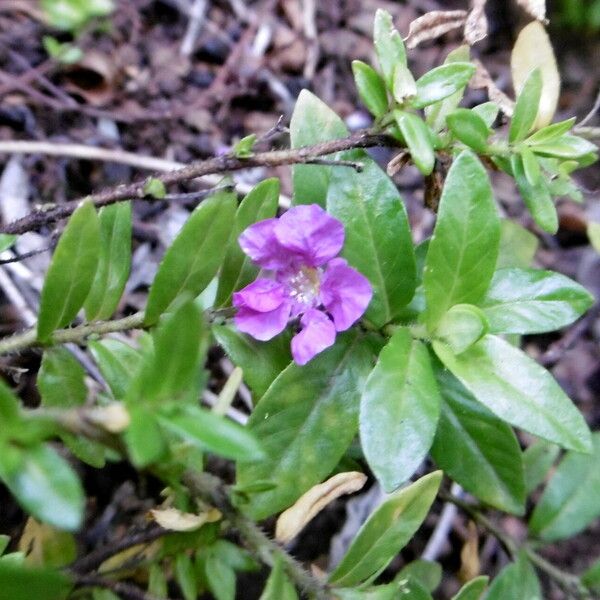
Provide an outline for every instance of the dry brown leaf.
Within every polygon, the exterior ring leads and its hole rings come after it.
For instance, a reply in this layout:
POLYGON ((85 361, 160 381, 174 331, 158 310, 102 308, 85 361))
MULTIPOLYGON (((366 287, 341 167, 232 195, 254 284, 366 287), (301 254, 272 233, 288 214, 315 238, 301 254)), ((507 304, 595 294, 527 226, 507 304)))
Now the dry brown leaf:
POLYGON ((488 32, 488 23, 485 11, 486 0, 473 0, 471 10, 466 19, 464 31, 464 38, 467 44, 471 46, 486 37, 488 32))
POLYGON ((277 521, 275 537, 277 541, 284 544, 290 541, 322 510, 329 504, 340 496, 358 491, 363 487, 368 478, 361 472, 346 472, 335 475, 326 481, 313 487, 298 499, 294 505, 282 513, 277 521))
POLYGON ((469 521, 467 538, 461 550, 460 556, 461 558, 461 566, 458 575, 459 579, 463 582, 469 581, 480 574, 480 563, 478 547, 479 544, 477 528, 473 521, 469 521))
POLYGON ((557 108, 561 82, 554 52, 548 36, 544 27, 539 21, 533 21, 521 30, 515 43, 511 56, 511 67, 513 86, 518 96, 526 80, 535 68, 540 68, 542 76, 542 90, 539 109, 534 129, 538 129, 551 123, 557 108))
POLYGON ((117 90, 119 74, 119 68, 114 57, 91 49, 85 53, 82 59, 64 70, 63 77, 65 81, 64 86, 70 93, 80 96, 93 106, 101 106, 107 104, 114 96, 117 90))
POLYGON ((130 423, 130 416, 124 405, 118 402, 113 402, 105 406, 96 407, 85 411, 85 419, 97 426, 102 428, 111 433, 120 433, 126 429, 130 423))
POLYGON ((503 92, 496 85, 491 76, 483 64, 477 60, 472 61, 476 65, 476 70, 475 74, 471 80, 469 85, 474 89, 486 89, 490 100, 496 103, 505 114, 510 117, 514 111, 514 102, 503 92))
POLYGON ((216 508, 212 508, 200 514, 187 513, 174 508, 168 508, 164 509, 156 509, 150 510, 150 515, 162 528, 174 531, 187 532, 196 530, 206 523, 215 522, 222 518, 222 514, 216 508))
POLYGON ((529 14, 536 19, 545 22, 546 20, 546 0, 517 0, 517 3, 529 14))
POLYGON ((467 12, 463 10, 455 10, 453 11, 431 11, 412 21, 409 27, 409 31, 405 41, 407 47, 412 49, 425 41, 438 38, 448 32, 463 26, 467 16, 467 12))

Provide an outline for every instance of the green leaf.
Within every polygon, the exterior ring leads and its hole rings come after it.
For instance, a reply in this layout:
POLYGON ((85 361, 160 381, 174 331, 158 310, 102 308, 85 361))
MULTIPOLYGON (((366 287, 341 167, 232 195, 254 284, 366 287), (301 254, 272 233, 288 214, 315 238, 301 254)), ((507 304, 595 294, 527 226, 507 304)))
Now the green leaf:
POLYGON ((79 479, 67 462, 48 446, 42 444, 19 450, 20 460, 18 468, 6 469, 4 464, 0 464, 0 477, 24 509, 40 521, 68 531, 75 531, 81 526, 84 510, 84 495, 79 479))
POLYGON ((306 491, 329 475, 336 466, 357 433, 360 394, 371 366, 371 354, 367 343, 353 331, 339 337, 335 345, 302 367, 293 363, 280 374, 260 400, 249 421, 250 430, 263 445, 267 458, 259 463, 239 465, 237 483, 242 488, 258 480, 270 480, 277 484, 275 488, 251 496, 248 511, 254 518, 261 519, 289 506, 306 491))
POLYGON ((298 596, 294 587, 287 577, 283 568, 283 564, 281 560, 277 560, 273 568, 272 569, 263 592, 260 597, 260 600, 297 600, 298 596))
POLYGON ((166 576, 161 565, 157 563, 150 564, 148 576, 148 593, 158 598, 166 598, 168 595, 168 584, 166 576))
POLYGON ((413 161, 423 175, 429 175, 433 170, 435 163, 435 155, 432 140, 432 135, 424 121, 418 116, 414 114, 398 110, 394 110, 394 116, 400 130, 405 140, 413 161))
POLYGON ((97 341, 90 341, 88 345, 97 364, 103 376, 110 388, 115 399, 120 400, 125 399, 131 381, 138 371, 142 363, 142 353, 125 342, 108 338, 97 341))
MULTIPOLYGON (((439 132, 446 127, 446 116, 457 108, 464 94, 464 86, 446 98, 440 101, 425 107, 426 122, 435 133, 439 132)), ((446 64, 461 62, 468 62, 470 57, 470 47, 465 44, 449 52, 444 62, 446 64)))
POLYGON ((600 223, 592 221, 588 221, 587 228, 586 232, 591 245, 596 251, 596 252, 600 253, 600 223))
POLYGON ((572 323, 591 307, 594 301, 593 296, 583 287, 567 277, 558 273, 534 269, 509 268, 496 271, 489 289, 480 306, 488 320, 490 333, 511 333, 526 334, 541 333, 562 328, 572 323))
POLYGON ((521 552, 515 562, 510 564, 502 570, 498 576, 493 580, 488 592, 485 597, 485 600, 504 600, 513 599, 542 600, 540 584, 536 574, 535 570, 527 558, 524 552, 521 552))
POLYGON ((188 301, 182 304, 161 323, 154 333, 154 353, 146 358, 139 375, 139 396, 144 402, 156 404, 165 400, 173 400, 192 389, 197 382, 197 376, 199 371, 200 351, 205 344, 203 340, 206 333, 203 317, 194 303, 188 301))
POLYGON ((345 168, 333 169, 327 200, 327 210, 344 224, 346 237, 343 254, 350 264, 368 278, 373 288, 374 295, 365 315, 377 328, 393 319, 412 298, 415 288, 416 269, 413 246, 405 207, 395 185, 379 167, 362 151, 344 154, 344 157, 362 161, 364 167, 361 173, 345 168))
POLYGON ((240 139, 234 146, 232 150, 233 155, 238 158, 250 158, 253 154, 254 146, 257 140, 257 135, 253 133, 240 139))
POLYGON ((412 74, 408 67, 402 64, 397 64, 394 71, 392 94, 395 101, 401 105, 411 101, 416 96, 416 83, 412 74))
POLYGON ((421 584, 427 591, 432 592, 440 585, 442 578, 442 566, 437 562, 418 559, 406 564, 395 577, 395 581, 401 581, 406 578, 414 580, 421 584))
POLYGON ((56 570, 36 568, 18 564, 5 560, 0 560, 0 586, 2 597, 8 600, 64 600, 71 591, 73 584, 67 574, 56 570))
POLYGON ((431 453, 436 464, 449 476, 466 490, 488 505, 513 514, 523 514, 525 499, 524 474, 519 444, 512 428, 497 418, 473 397, 458 380, 445 370, 437 369, 437 375, 440 389, 443 398, 439 423, 431 453))
POLYGON ((145 325, 154 324, 163 312, 169 309, 175 299, 186 292, 194 297, 201 293, 215 276, 223 260, 234 221, 236 206, 236 199, 234 193, 222 192, 202 202, 193 212, 164 256, 149 292, 145 316, 145 325))
POLYGON ((484 122, 488 128, 492 127, 496 120, 500 109, 498 105, 494 102, 489 101, 476 106, 472 108, 472 112, 478 115, 484 122))
POLYGON ((198 596, 196 577, 193 564, 190 557, 184 553, 179 553, 175 559, 175 578, 185 600, 196 600, 198 596))
POLYGON ((261 444, 256 435, 251 431, 226 418, 195 406, 183 406, 164 411, 159 417, 160 424, 169 431, 200 449, 212 452, 228 458, 242 462, 252 462, 265 458, 265 454, 261 444))
POLYGON ((251 337, 241 333, 232 327, 221 325, 213 325, 212 331, 217 341, 223 348, 234 364, 242 368, 245 380, 253 392, 256 400, 261 397, 276 378, 291 362, 290 343, 290 335, 285 332, 266 342, 260 342, 251 337))
POLYGON ((437 493, 443 474, 438 471, 429 474, 407 487, 395 493, 383 502, 360 529, 342 560, 329 577, 330 583, 342 586, 352 586, 363 582, 383 570, 412 537, 424 520, 437 493))
POLYGON ((497 270, 510 267, 526 268, 530 267, 536 252, 539 243, 537 237, 522 226, 509 219, 501 219, 501 225, 500 246, 498 258, 496 266, 497 270))
POLYGON ((535 435, 556 443, 566 448, 586 452, 592 450, 590 432, 581 414, 547 371, 525 354, 500 338, 489 334, 457 357, 444 345, 434 341, 435 352, 445 365, 481 403, 485 405, 500 418, 535 435))
POLYGON ((384 81, 377 71, 367 64, 359 60, 354 60, 352 63, 352 69, 356 86, 360 99, 367 108, 376 118, 380 118, 387 112, 389 103, 384 81))
POLYGON ((236 582, 236 577, 233 568, 223 561, 214 553, 210 552, 205 560, 205 575, 210 589, 216 600, 235 600, 236 582))
POLYGON ((111 317, 118 305, 130 272, 131 260, 132 211, 131 202, 121 202, 102 208, 99 214, 100 230, 100 248, 98 266, 93 284, 85 302, 85 312, 88 320, 99 319, 107 319, 111 317))
POLYGON ((517 98, 514 111, 509 130, 509 141, 512 143, 520 141, 526 138, 535 123, 539 108, 542 89, 542 74, 540 68, 534 69, 525 82, 517 98))
MULTIPOLYGON (((297 148, 344 137, 348 135, 348 131, 342 119, 326 104, 307 90, 302 90, 299 95, 290 122, 290 139, 292 148, 297 148)), ((293 186, 293 205, 317 203, 324 208, 325 206, 332 167, 321 165, 294 165, 292 170, 293 186)), ((348 168, 344 168, 344 172, 348 173, 348 168)))
POLYGON ((522 146, 519 150, 523 164, 523 169, 525 177, 530 186, 535 187, 539 185, 542 174, 538 159, 534 153, 526 146, 522 146))
POLYGON ((477 113, 471 110, 462 108, 458 108, 446 117, 446 121, 449 128, 453 135, 459 140, 477 152, 483 153, 487 146, 487 142, 490 132, 487 124, 477 113))
POLYGON ((576 121, 576 117, 572 117, 572 118, 546 126, 535 132, 525 140, 528 145, 544 144, 561 137, 565 134, 572 128, 576 121))
POLYGON ((65 326, 74 319, 88 294, 93 282, 100 252, 100 232, 98 218, 93 204, 87 201, 82 203, 72 215, 57 245, 45 279, 41 295, 39 317, 37 328, 38 341, 47 342, 55 329, 65 326))
POLYGON ((523 455, 523 464, 525 471, 525 482, 527 494, 532 492, 543 482, 553 465, 559 453, 559 447, 544 440, 539 440, 527 448, 523 455))
POLYGON ((489 577, 485 576, 480 576, 471 580, 463 586, 455 596, 453 596, 452 600, 481 600, 481 599, 489 581, 489 577))
POLYGON ((386 10, 378 9, 375 15, 374 24, 374 32, 373 36, 375 49, 386 85, 391 90, 393 86, 394 70, 398 64, 405 66, 407 65, 406 51, 401 36, 394 26, 392 17, 386 10))
POLYGON ((0 252, 4 251, 11 247, 15 242, 18 236, 14 235, 6 234, 0 234, 0 252))
POLYGON ((600 591, 600 560, 598 560, 582 574, 581 578, 581 582, 587 587, 596 592, 600 591))
POLYGON ((422 108, 444 99, 464 88, 475 72, 475 66, 467 62, 452 62, 435 68, 427 72, 420 78, 416 81, 417 94, 415 99, 410 104, 415 108, 422 108))
POLYGON ((450 308, 442 317, 434 333, 435 337, 448 345, 455 354, 459 354, 471 346, 481 338, 488 330, 488 325, 487 320, 484 314, 478 307, 468 304, 459 304, 450 308))
POLYGON ((151 177, 146 180, 143 188, 143 192, 144 196, 151 197, 157 199, 161 199, 165 198, 166 194, 166 189, 165 185, 162 180, 155 178, 151 177))
POLYGON ((497 259, 500 234, 500 224, 487 173, 475 155, 465 150, 454 162, 448 174, 440 201, 437 221, 427 254, 424 273, 424 285, 427 302, 427 321, 430 328, 434 327, 446 311, 456 303, 477 304, 483 297, 491 280, 497 259))
POLYGON ((440 398, 427 349, 420 341, 412 339, 410 332, 407 328, 398 328, 380 354, 378 362, 368 378, 361 400, 360 413, 360 437, 365 457, 375 476, 387 492, 395 490, 413 474, 426 457, 434 438, 440 411, 440 398))
POLYGON ((236 213, 233 229, 220 273, 218 289, 215 301, 215 306, 223 307, 230 304, 233 292, 242 288, 255 278, 259 270, 242 251, 238 242, 240 234, 249 226, 257 222, 274 217, 277 211, 280 187, 279 180, 274 177, 261 182, 250 191, 240 204, 236 213))
POLYGON ((554 234, 558 229, 558 216, 547 185, 543 179, 539 179, 537 186, 532 186, 526 174, 522 156, 514 153, 511 157, 511 165, 517 186, 525 204, 529 210, 536 224, 545 231, 554 234))
POLYGON ((85 371, 82 366, 66 348, 58 347, 45 350, 37 379, 37 385, 42 397, 42 406, 51 407, 71 408, 84 404, 87 397, 87 388, 84 381, 85 371))
POLYGON ((153 411, 144 406, 134 405, 129 408, 130 419, 130 423, 125 432, 124 437, 131 460, 134 465, 140 468, 145 467, 162 459, 168 453, 168 446, 156 416, 153 411))
POLYGON ((570 135, 563 135, 563 136, 544 143, 538 143, 532 146, 532 150, 537 154, 545 156, 555 157, 565 159, 579 159, 589 155, 596 155, 598 151, 598 146, 581 137, 570 135))
POLYGON ((593 454, 585 454, 570 452, 563 458, 548 484, 532 515, 529 525, 531 533, 548 542, 569 538, 580 532, 600 515, 600 472, 597 467, 600 457, 600 433, 596 432, 593 436, 593 454))

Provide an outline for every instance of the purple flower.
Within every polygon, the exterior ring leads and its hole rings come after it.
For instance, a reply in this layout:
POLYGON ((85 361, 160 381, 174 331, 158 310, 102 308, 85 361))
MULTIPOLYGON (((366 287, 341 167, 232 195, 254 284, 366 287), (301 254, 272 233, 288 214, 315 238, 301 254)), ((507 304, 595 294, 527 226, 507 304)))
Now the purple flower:
POLYGON ((233 303, 237 310, 235 321, 237 329, 265 342, 283 331, 290 319, 300 318, 300 330, 293 338, 291 344, 293 358, 297 364, 304 365, 317 354, 333 344, 337 332, 346 330, 363 315, 372 297, 372 288, 367 278, 349 266, 343 258, 335 258, 342 248, 345 234, 342 223, 329 215, 316 204, 293 207, 279 218, 268 219, 251 225, 238 238, 243 252, 264 269, 258 279, 233 295, 233 303))

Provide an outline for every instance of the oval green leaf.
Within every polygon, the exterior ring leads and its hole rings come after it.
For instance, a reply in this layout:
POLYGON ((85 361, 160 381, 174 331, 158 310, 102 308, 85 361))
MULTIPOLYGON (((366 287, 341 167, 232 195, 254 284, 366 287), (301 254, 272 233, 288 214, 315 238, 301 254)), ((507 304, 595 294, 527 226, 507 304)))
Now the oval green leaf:
POLYGON ((116 309, 121 297, 129 275, 131 263, 132 207, 130 202, 121 202, 102 208, 99 213, 100 233, 100 249, 97 269, 94 281, 85 302, 85 311, 87 320, 110 318, 116 309))
POLYGON ((380 118, 387 112, 389 103, 384 81, 377 71, 367 64, 359 60, 352 61, 352 69, 356 86, 360 99, 367 108, 376 118, 380 118))
POLYGON ((445 370, 439 369, 437 373, 440 390, 443 398, 439 423, 431 453, 438 467, 466 490, 488 505, 510 513, 521 515, 524 511, 525 495, 524 472, 519 443, 511 427, 497 418, 473 397, 457 379, 445 370))
POLYGON ((488 592, 485 597, 485 600, 504 600, 513 599, 542 600, 540 584, 535 570, 528 559, 523 550, 517 558, 516 562, 510 564, 502 570, 498 576, 493 580, 488 592))
POLYGON ((191 215, 170 247, 166 252, 150 289, 145 314, 145 324, 150 325, 155 323, 180 295, 187 293, 194 297, 201 293, 214 277, 222 263, 234 221, 236 206, 236 196, 228 192, 221 192, 200 204, 191 215))
POLYGON ((406 143, 412 159, 416 166, 423 175, 430 175, 435 164, 435 154, 432 141, 432 134, 429 130, 425 122, 417 115, 403 111, 395 110, 394 116, 406 143))
POLYGON ((365 341, 354 332, 340 337, 334 347, 324 352, 302 368, 293 362, 278 376, 257 405, 249 421, 250 430, 262 444, 267 457, 259 463, 239 465, 237 486, 245 487, 259 480, 270 480, 275 484, 275 488, 251 495, 247 511, 256 519, 265 518, 289 506, 306 491, 329 475, 338 463, 357 433, 360 396, 371 365, 371 353, 365 341))
POLYGON ((536 120, 539 108, 542 89, 542 74, 540 69, 536 68, 531 73, 526 80, 517 98, 513 115, 509 130, 509 141, 512 143, 525 139, 533 127, 536 120))
POLYGON ((562 328, 572 323, 593 305, 594 298, 585 288, 562 274, 549 271, 533 269, 507 268, 496 271, 485 297, 480 306, 487 319, 491 333, 507 333, 526 334, 541 333, 562 328))
POLYGON ((500 223, 487 173, 475 155, 465 150, 454 162, 448 174, 440 201, 437 221, 427 254, 424 272, 424 285, 427 302, 427 322, 432 329, 450 307, 456 304, 477 304, 483 297, 493 276, 498 254, 500 234, 500 223))
POLYGON ((475 112, 469 109, 459 108, 454 111, 446 117, 446 122, 453 135, 459 140, 477 152, 481 153, 485 151, 490 131, 485 121, 475 112))
POLYGON ((478 400, 504 421, 557 444, 565 448, 588 453, 592 448, 590 432, 581 414, 553 378, 550 373, 522 352, 501 338, 489 334, 460 355, 454 355, 448 347, 438 342, 433 342, 435 352, 445 365, 478 400))
POLYGON ((91 202, 87 201, 81 204, 72 215, 57 245, 41 291, 39 318, 37 328, 38 341, 47 342, 55 330, 68 324, 73 320, 82 306, 90 290, 94 279, 100 251, 100 228, 95 208, 91 202))
POLYGON ((452 599, 453 600, 481 600, 481 599, 489 581, 489 577, 485 576, 479 576, 466 583, 452 599))
POLYGON ((380 505, 361 528, 344 556, 329 578, 330 583, 341 586, 352 586, 362 583, 383 570, 412 537, 424 520, 436 496, 442 477, 442 472, 436 471, 425 476, 409 486, 395 493, 380 505))
POLYGON ((392 16, 386 10, 378 9, 375 15, 374 24, 374 32, 373 36, 375 49, 386 85, 391 90, 393 86, 393 81, 395 68, 398 64, 406 66, 407 62, 406 52, 403 40, 399 33, 394 26, 392 16))
POLYGON ((415 108, 423 108, 429 105, 444 99, 461 90, 465 87, 475 72, 475 66, 467 62, 453 62, 442 65, 431 70, 426 73, 416 81, 417 93, 415 98, 410 104, 415 108))
POLYGON ((419 341, 413 339, 408 329, 402 327, 396 331, 380 354, 378 362, 368 378, 361 400, 360 413, 360 438, 365 457, 375 476, 387 492, 395 490, 411 476, 426 457, 434 438, 440 411, 440 399, 427 348, 419 341))
POLYGON ((593 436, 593 454, 583 454, 570 451, 563 459, 551 479, 534 511, 529 524, 530 531, 543 540, 549 542, 572 537, 581 531, 600 515, 600 471, 598 467, 600 459, 600 433, 596 432, 593 436))

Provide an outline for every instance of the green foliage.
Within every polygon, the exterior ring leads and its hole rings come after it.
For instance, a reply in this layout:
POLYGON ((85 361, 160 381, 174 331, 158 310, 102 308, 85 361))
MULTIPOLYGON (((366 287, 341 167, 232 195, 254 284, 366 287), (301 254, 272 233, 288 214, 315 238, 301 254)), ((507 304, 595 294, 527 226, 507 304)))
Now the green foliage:
POLYGON ((45 17, 49 24, 53 27, 75 33, 81 29, 94 19, 110 15, 114 9, 114 4, 112 0, 39 0, 45 17))

